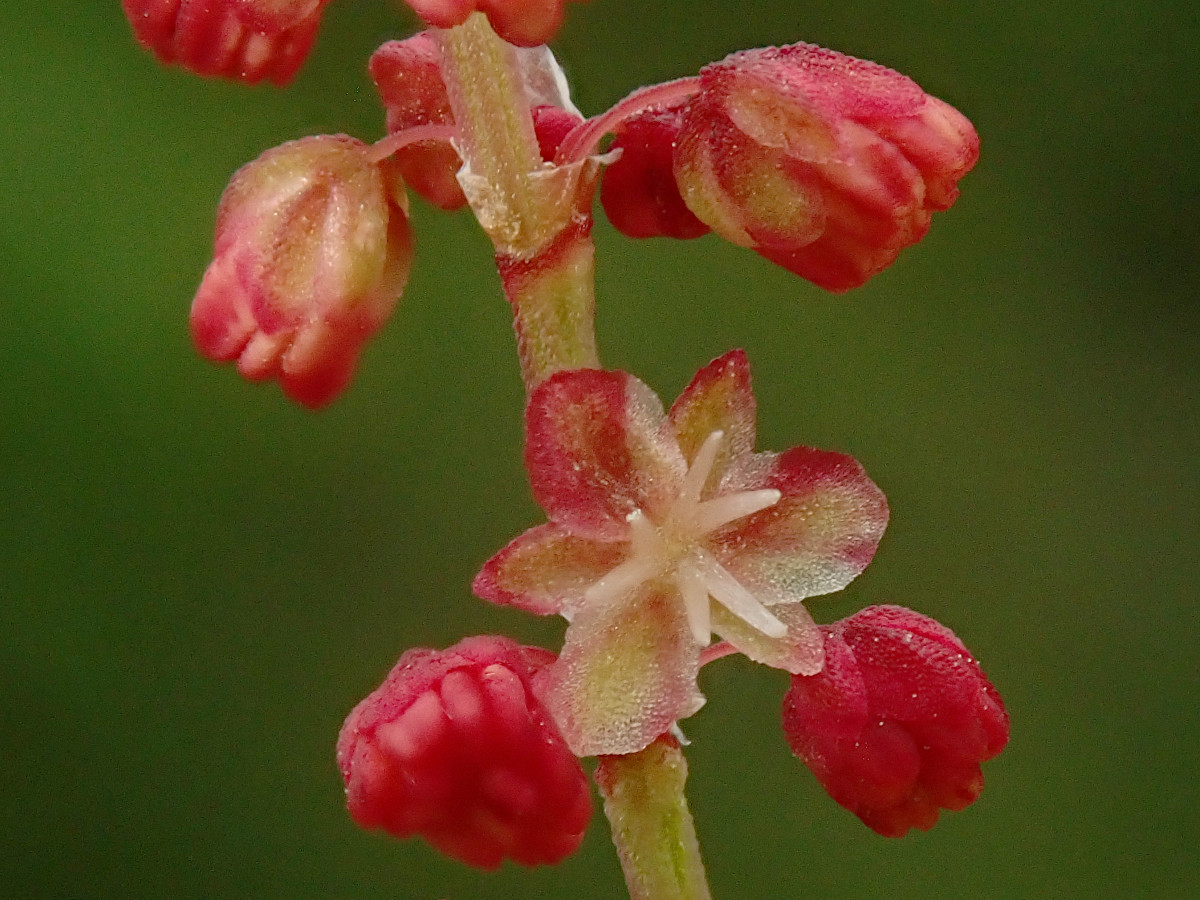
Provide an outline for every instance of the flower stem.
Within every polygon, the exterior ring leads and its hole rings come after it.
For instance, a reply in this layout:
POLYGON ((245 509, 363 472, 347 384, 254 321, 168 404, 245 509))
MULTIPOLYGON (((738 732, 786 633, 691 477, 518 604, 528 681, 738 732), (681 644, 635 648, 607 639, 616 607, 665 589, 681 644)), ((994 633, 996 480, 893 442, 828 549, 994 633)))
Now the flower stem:
POLYGON ((687 766, 677 742, 665 734, 636 754, 602 757, 595 777, 605 801, 605 808, 632 900, 711 900, 692 819, 684 794, 687 766))
POLYGON ((565 228, 543 252, 528 260, 501 253, 497 253, 497 264, 507 296, 512 306, 523 380, 529 392, 555 372, 565 369, 600 368, 594 333, 594 248, 590 235, 591 219, 589 214, 565 228))
POLYGON ((442 52, 442 69, 458 132, 455 146, 465 163, 458 178, 480 224, 492 239, 505 292, 513 309, 523 379, 529 392, 557 370, 599 367, 594 334, 594 272, 590 209, 599 164, 587 159, 564 166, 543 162, 534 129, 523 56, 493 32, 484 16, 475 13, 462 25, 439 33, 442 52))

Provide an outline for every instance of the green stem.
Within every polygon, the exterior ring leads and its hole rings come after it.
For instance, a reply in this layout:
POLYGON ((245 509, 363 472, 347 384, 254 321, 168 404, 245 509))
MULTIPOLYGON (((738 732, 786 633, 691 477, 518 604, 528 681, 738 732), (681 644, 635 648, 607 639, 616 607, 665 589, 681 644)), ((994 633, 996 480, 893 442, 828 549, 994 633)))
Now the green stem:
MULTIPOLYGON (((591 239, 591 207, 599 163, 587 158, 552 165, 541 160, 519 54, 494 34, 483 15, 474 14, 461 26, 441 32, 442 70, 455 119, 456 147, 465 164, 458 178, 478 220, 493 242, 503 286, 513 310, 523 379, 529 391, 559 370, 600 367, 594 336, 594 246, 591 239)), ((663 736, 638 754, 602 757, 596 774, 632 900, 710 900, 693 824, 683 791, 687 768, 676 741, 663 736)))
POLYGON ((605 808, 632 900, 711 900, 692 819, 684 794, 687 766, 677 742, 665 735, 642 751, 631 755, 602 757, 596 773, 596 780, 605 799, 605 808))
POLYGON ((455 145, 465 164, 458 178, 478 220, 493 242, 505 291, 513 310, 523 377, 528 391, 561 369, 599 368, 594 332, 594 251, 590 235, 592 196, 599 165, 590 159, 557 166, 541 160, 520 53, 493 33, 484 16, 474 13, 463 25, 439 33, 442 52, 442 70, 458 132, 455 145))
POLYGON ((563 229, 552 243, 532 259, 524 260, 501 253, 497 253, 497 264, 506 294, 512 306, 523 380, 529 392, 555 372, 566 369, 600 368, 594 333, 594 246, 590 237, 591 220, 589 216, 563 229))

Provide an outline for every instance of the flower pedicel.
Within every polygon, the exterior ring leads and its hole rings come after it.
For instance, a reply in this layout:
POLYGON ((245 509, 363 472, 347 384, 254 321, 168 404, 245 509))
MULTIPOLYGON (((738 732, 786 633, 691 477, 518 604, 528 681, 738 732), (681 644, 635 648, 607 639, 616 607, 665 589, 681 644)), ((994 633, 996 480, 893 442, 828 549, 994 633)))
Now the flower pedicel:
MULTIPOLYGON (((958 196, 958 182, 977 160, 978 138, 966 117, 895 71, 806 44, 738 52, 692 76, 635 91, 606 112, 585 120, 571 103, 565 78, 546 46, 563 21, 565 0, 408 0, 431 29, 378 48, 369 67, 386 111, 387 135, 373 146, 345 136, 310 136, 268 151, 235 175, 219 206, 214 257, 192 305, 192 336, 205 357, 233 361, 249 380, 277 379, 288 396, 312 408, 328 404, 348 387, 362 347, 385 322, 407 279, 412 249, 405 186, 444 211, 467 205, 491 240, 514 322, 526 399, 526 469, 548 521, 517 537, 482 566, 473 588, 485 600, 569 621, 560 654, 493 636, 471 637, 446 650, 411 650, 347 719, 336 748, 351 817, 366 827, 423 837, 442 852, 477 867, 554 864, 579 847, 592 807, 579 757, 598 756, 595 776, 632 900, 701 900, 710 894, 684 789, 681 721, 701 708, 698 669, 734 652, 790 673, 782 726, 789 745, 836 801, 882 835, 933 826, 941 809, 962 809, 979 797, 983 763, 1004 748, 1010 725, 999 695, 958 638, 941 624, 902 607, 872 607, 833 625, 815 625, 805 601, 844 588, 871 561, 889 517, 885 496, 850 456, 800 446, 778 453, 755 451, 755 406, 746 354, 733 350, 703 367, 669 410, 632 374, 604 369, 595 346, 592 217, 596 185, 611 222, 628 237, 698 238, 711 230, 833 293, 860 286, 892 264, 958 196)), ((238 81, 286 83, 304 62, 327 4, 322 0, 123 0, 136 37, 163 61, 238 81)))

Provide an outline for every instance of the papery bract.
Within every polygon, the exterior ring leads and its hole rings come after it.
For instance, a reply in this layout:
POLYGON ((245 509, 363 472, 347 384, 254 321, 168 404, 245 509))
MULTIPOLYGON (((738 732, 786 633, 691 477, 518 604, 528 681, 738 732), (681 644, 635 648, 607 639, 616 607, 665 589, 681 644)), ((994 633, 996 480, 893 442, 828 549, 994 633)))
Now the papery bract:
POLYGON ((370 159, 368 146, 342 135, 304 138, 272 149, 237 172, 223 196, 218 213, 214 256, 193 302, 190 321, 193 338, 203 355, 217 361, 237 360, 240 373, 254 381, 276 377, 289 397, 314 408, 330 401, 347 386, 364 343, 386 322, 406 282, 413 252, 402 185, 370 159))
POLYGON ((309 53, 319 27, 322 10, 329 0, 122 0, 123 8, 139 42, 154 53, 161 62, 180 66, 201 75, 221 77, 251 83, 267 80, 281 87, 293 78, 309 53))
POLYGON ((934 211, 947 209, 958 195, 957 181, 976 163, 979 139, 969 121, 950 105, 923 92, 911 79, 881 66, 807 44, 739 52, 701 71, 699 93, 685 105, 674 156, 674 171, 683 200, 697 217, 726 239, 746 247, 824 288, 838 293, 860 285, 892 263, 900 250, 924 237, 934 211))
POLYGON ((531 674, 555 658, 546 650, 520 646, 501 636, 471 637, 444 651, 417 649, 404 654, 382 685, 350 712, 338 740, 337 755, 351 815, 363 827, 382 829, 398 837, 422 836, 442 852, 477 867, 494 868, 507 858, 525 865, 554 864, 578 849, 591 814, 591 796, 582 770, 530 688, 531 674))
POLYGON ((486 15, 491 26, 502 39, 519 46, 530 47, 549 42, 562 25, 566 0, 406 0, 409 6, 428 24, 441 28, 449 28, 464 23, 468 16, 477 11, 486 15))
POLYGON ((526 415, 526 463, 534 493, 551 520, 517 538, 483 567, 473 586, 480 597, 537 613, 560 613, 571 622, 560 659, 537 675, 536 685, 577 755, 634 753, 703 704, 696 682, 701 650, 714 632, 754 660, 795 673, 819 671, 822 651, 819 633, 801 600, 845 587, 870 561, 887 521, 887 501, 853 458, 801 447, 780 454, 755 452, 755 407, 745 354, 735 350, 701 370, 667 415, 649 387, 627 373, 572 369, 551 376, 531 394, 526 415))
POLYGON ((936 822, 940 809, 961 810, 977 799, 984 783, 979 764, 997 755, 1007 743, 1010 723, 1001 698, 963 644, 949 629, 932 619, 898 606, 875 606, 821 629, 824 636, 825 666, 819 674, 794 676, 784 702, 783 723, 788 743, 834 799, 883 836, 901 836, 913 827, 928 829, 936 822))

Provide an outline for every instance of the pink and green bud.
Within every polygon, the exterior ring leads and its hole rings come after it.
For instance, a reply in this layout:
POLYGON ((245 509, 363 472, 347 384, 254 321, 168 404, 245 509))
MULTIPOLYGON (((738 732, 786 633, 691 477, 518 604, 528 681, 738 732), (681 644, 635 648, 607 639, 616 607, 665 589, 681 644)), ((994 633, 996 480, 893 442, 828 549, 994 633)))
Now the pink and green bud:
POLYGON ((961 810, 976 800, 984 786, 980 763, 997 755, 1009 740, 1009 721, 1002 700, 976 661, 953 632, 932 619, 898 606, 875 606, 821 629, 824 638, 825 666, 819 674, 794 676, 783 706, 783 728, 793 752, 811 769, 831 797, 883 836, 899 837, 914 827, 925 830, 935 825, 940 809, 961 810))
POLYGON ((531 47, 547 43, 554 37, 563 23, 565 0, 407 0, 409 6, 428 24, 440 28, 449 28, 463 24, 473 12, 485 13, 493 30, 505 41, 518 46, 531 47))
POLYGON ((200 75, 226 78, 253 84, 265 80, 281 86, 291 81, 308 55, 317 33, 323 8, 330 0, 147 0, 122 0, 123 8, 139 42, 165 64, 176 64, 200 75))
POLYGON ((686 105, 674 155, 674 173, 684 202, 696 216, 729 241, 752 248, 765 257, 828 290, 842 292, 861 285, 893 262, 901 250, 924 237, 934 211, 947 209, 958 195, 957 182, 978 159, 978 137, 970 122, 953 107, 923 92, 911 79, 878 65, 804 43, 792 46, 740 52, 701 71, 699 93, 686 105))
POLYGON ((352 710, 340 734, 336 751, 351 816, 364 828, 378 828, 403 839, 418 834, 443 853, 479 868, 494 868, 507 858, 527 866, 557 863, 578 849, 592 812, 591 796, 584 773, 530 687, 533 674, 555 658, 547 650, 520 646, 501 636, 470 637, 445 651, 414 649, 404 654, 382 685, 352 710))
POLYGON ((237 360, 239 372, 250 380, 278 379, 286 395, 314 409, 329 402, 348 385, 362 348, 388 318, 406 283, 411 261, 412 243, 402 185, 385 166, 373 162, 367 146, 345 135, 304 138, 272 149, 237 172, 223 195, 218 212, 214 256, 191 307, 191 332, 201 354, 216 361, 237 360))
POLYGON ((823 641, 802 600, 844 588, 870 561, 887 522, 887 501, 856 461, 840 454, 801 447, 782 453, 755 452, 755 406, 746 354, 735 350, 703 368, 668 412, 648 386, 624 372, 569 370, 550 376, 531 393, 526 414, 526 464, 533 491, 551 521, 519 536, 482 567, 473 587, 481 598, 538 613, 561 613, 570 622, 560 659, 539 673, 534 683, 577 756, 635 753, 704 704, 695 680, 713 633, 753 660, 796 674, 820 671, 823 641))

